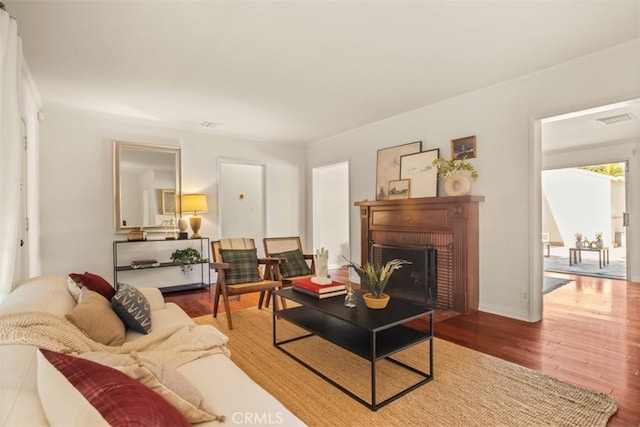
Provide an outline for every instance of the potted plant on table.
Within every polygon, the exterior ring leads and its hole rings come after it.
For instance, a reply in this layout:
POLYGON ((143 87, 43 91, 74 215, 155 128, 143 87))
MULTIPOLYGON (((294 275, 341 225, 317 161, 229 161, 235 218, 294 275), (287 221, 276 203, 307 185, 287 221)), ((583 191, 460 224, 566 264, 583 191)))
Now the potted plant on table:
POLYGON ((444 181, 444 188, 447 195, 454 196, 467 194, 471 188, 471 183, 470 179, 474 181, 480 176, 474 166, 465 159, 467 158, 447 160, 438 157, 431 164, 438 169, 438 179, 444 181))
POLYGON ((208 258, 203 258, 198 250, 194 248, 187 248, 185 249, 179 249, 174 251, 171 255, 170 261, 174 263, 180 264, 180 268, 183 273, 187 271, 192 271, 193 268, 193 264, 197 264, 209 262, 208 258))
POLYGON ((399 259, 394 259, 389 261, 384 265, 367 263, 363 265, 360 265, 348 260, 347 267, 353 268, 360 278, 361 282, 369 292, 363 295, 364 301, 368 308, 377 309, 385 308, 388 303, 390 297, 383 292, 393 272, 399 269, 405 264, 412 264, 408 261, 399 259))
POLYGON ((598 249, 602 249, 604 246, 602 236, 603 238, 603 233, 601 232, 597 232, 595 235, 595 248, 598 249))
POLYGON ((575 236, 576 239, 575 246, 577 249, 581 249, 583 245, 583 237, 582 233, 576 233, 575 236))

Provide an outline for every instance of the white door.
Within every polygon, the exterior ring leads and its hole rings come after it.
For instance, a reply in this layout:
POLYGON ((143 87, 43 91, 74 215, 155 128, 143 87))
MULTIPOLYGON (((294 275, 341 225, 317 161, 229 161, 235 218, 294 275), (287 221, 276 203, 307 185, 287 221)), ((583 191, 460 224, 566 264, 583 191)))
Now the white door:
POLYGON ((329 256, 328 264, 330 269, 340 267, 346 263, 345 257, 350 260, 350 246, 349 241, 350 231, 349 222, 350 214, 349 171, 349 162, 335 164, 312 168, 313 210, 313 246, 314 250, 324 247, 328 250, 329 256))
POLYGON ((235 161, 219 160, 219 199, 218 203, 219 215, 219 238, 234 238, 238 237, 253 238, 258 249, 258 255, 262 257, 262 240, 265 236, 266 226, 266 215, 264 191, 265 187, 265 166, 260 164, 242 163, 235 161))

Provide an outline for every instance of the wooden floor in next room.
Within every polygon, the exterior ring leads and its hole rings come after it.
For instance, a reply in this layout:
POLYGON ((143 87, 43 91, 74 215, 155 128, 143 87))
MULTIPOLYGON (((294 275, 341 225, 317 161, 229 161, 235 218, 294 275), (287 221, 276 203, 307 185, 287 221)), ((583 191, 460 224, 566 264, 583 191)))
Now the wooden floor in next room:
MULTIPOLYGON (((545 295, 543 321, 530 323, 481 312, 465 315, 457 315, 451 312, 437 311, 435 318, 436 323, 435 336, 464 346, 544 373, 559 379, 612 395, 617 399, 619 406, 618 412, 610 421, 609 426, 640 426, 640 283, 583 276, 547 273, 552 276, 572 279, 570 283, 545 295)), ((180 305, 191 317, 212 314, 214 290, 208 289, 167 294, 165 298, 180 305)), ((242 295, 241 301, 231 302, 232 311, 257 306, 257 295, 242 295)), ((346 279, 346 271, 331 271, 332 277, 337 280, 346 279)))

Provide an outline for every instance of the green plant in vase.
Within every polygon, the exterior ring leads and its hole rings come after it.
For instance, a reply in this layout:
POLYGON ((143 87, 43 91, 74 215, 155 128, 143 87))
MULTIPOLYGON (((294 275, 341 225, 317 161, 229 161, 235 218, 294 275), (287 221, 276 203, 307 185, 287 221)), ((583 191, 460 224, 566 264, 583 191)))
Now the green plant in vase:
POLYGON ((197 264, 209 262, 208 258, 203 258, 198 250, 191 248, 187 248, 185 249, 179 249, 174 251, 171 255, 170 261, 180 265, 181 272, 192 271, 194 264, 197 264))
POLYGON ((393 272, 401 268, 406 264, 412 264, 408 261, 399 259, 395 259, 388 261, 385 265, 367 263, 360 265, 348 260, 347 267, 353 268, 360 278, 362 284, 370 293, 364 295, 365 304, 370 308, 384 308, 388 302, 389 296, 383 293, 393 272), (370 300, 379 300, 372 303, 379 306, 374 307, 370 305, 370 300))
POLYGON ((470 172, 471 177, 474 181, 478 179, 479 176, 477 171, 473 165, 466 160, 466 158, 458 159, 446 160, 440 157, 433 160, 432 165, 436 167, 438 171, 438 179, 443 180, 451 180, 456 173, 464 171, 470 172))

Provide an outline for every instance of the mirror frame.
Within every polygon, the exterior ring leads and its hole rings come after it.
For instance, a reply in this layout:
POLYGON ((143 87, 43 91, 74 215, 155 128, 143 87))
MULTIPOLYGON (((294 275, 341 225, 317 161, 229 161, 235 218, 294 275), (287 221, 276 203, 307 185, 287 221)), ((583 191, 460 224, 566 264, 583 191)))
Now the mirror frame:
MULTIPOLYGON (((121 189, 120 163, 123 149, 156 152, 163 152, 175 155, 175 195, 178 201, 181 194, 181 147, 156 145, 114 140, 113 143, 113 193, 114 221, 115 233, 127 233, 136 227, 141 227, 141 225, 132 225, 122 226, 121 189)), ((142 227, 144 230, 150 232, 165 232, 168 228, 158 225, 142 227)), ((178 204, 176 202, 176 210, 175 215, 177 228, 177 220, 181 214, 178 204)))

